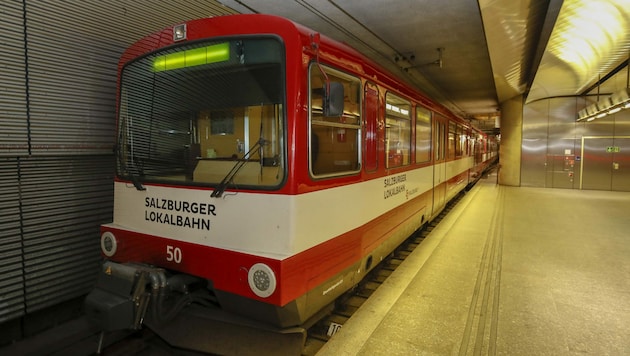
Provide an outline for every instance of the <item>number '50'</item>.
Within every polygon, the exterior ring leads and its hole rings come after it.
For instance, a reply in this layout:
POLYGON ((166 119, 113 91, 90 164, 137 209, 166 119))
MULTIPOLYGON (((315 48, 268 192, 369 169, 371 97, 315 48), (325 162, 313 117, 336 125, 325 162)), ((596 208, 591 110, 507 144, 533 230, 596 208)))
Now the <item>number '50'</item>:
POLYGON ((170 262, 181 263, 182 259, 182 252, 180 248, 169 245, 167 245, 166 250, 167 258, 165 259, 170 262))

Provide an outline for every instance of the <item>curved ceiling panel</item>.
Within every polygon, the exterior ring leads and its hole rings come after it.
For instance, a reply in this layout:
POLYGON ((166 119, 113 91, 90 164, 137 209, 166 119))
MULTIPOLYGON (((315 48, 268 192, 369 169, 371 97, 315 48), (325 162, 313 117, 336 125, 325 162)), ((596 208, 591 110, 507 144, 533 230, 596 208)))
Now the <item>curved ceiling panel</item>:
POLYGON ((630 44, 630 0, 565 0, 559 15, 526 102, 530 102, 549 97, 581 95, 584 90, 596 83, 615 68, 628 59, 630 44))
POLYGON ((548 10, 549 2, 534 0, 512 1, 488 0, 480 0, 479 3, 483 20, 485 33, 487 40, 498 99, 500 103, 528 91, 533 70, 532 66, 536 60, 535 56, 541 39, 541 33, 548 10))

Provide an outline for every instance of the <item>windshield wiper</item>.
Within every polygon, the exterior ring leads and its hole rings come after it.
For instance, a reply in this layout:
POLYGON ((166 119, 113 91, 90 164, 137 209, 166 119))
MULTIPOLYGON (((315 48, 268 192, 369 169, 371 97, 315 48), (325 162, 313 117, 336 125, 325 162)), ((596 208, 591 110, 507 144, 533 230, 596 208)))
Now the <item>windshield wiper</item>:
POLYGON ((147 189, 142 185, 138 179, 123 161, 122 156, 120 153, 120 147, 116 146, 114 150, 120 167, 124 172, 126 172, 131 181, 134 186, 138 191, 143 191, 147 189))
POLYGON ((234 178, 243 166, 247 163, 251 153, 258 149, 262 149, 263 146, 269 142, 261 137, 251 148, 243 157, 242 159, 237 162, 222 180, 211 194, 211 197, 215 197, 218 198, 222 196, 227 186, 234 178))

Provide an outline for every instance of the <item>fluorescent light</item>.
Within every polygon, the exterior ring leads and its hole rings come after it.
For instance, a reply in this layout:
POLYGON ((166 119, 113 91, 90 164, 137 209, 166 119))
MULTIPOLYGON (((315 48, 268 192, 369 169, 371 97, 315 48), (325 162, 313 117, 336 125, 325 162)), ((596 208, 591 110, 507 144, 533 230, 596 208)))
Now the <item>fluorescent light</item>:
POLYGON ((615 92, 608 97, 602 100, 588 106, 578 112, 578 117, 576 121, 582 121, 584 120, 591 121, 596 118, 601 118, 607 115, 616 113, 623 109, 630 109, 630 88, 624 88, 623 90, 615 92))

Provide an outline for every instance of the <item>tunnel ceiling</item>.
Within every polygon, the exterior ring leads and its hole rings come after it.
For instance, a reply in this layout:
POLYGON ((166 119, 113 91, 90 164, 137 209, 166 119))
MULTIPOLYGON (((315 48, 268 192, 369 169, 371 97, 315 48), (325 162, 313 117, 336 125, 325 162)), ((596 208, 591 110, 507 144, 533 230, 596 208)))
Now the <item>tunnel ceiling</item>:
POLYGON ((494 119, 498 114, 500 103, 523 94, 528 102, 551 97, 583 94, 603 77, 626 62, 630 51, 630 0, 520 0, 382 0, 374 1, 338 0, 264 0, 220 0, 221 3, 241 13, 267 13, 286 17, 338 40, 346 42, 463 117, 482 119, 494 119), (619 29, 610 30, 612 20, 619 29))

